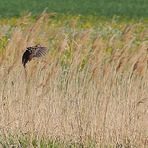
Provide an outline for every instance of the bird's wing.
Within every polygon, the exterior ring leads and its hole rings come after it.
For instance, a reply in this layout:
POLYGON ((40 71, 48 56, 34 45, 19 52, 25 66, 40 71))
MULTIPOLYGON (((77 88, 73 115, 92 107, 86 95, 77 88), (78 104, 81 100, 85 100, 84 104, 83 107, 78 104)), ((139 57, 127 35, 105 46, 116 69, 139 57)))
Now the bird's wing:
POLYGON ((36 47, 34 48, 33 48, 32 52, 33 50, 32 54, 32 57, 40 57, 46 54, 48 50, 46 47, 36 47))

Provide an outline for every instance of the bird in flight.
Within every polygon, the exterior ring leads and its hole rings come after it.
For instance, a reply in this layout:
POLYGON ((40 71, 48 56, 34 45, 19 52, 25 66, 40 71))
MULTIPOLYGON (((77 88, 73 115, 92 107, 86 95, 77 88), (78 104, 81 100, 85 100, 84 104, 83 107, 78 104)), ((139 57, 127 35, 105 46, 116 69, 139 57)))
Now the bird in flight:
POLYGON ((47 48, 39 45, 35 45, 37 46, 27 47, 27 48, 22 57, 22 63, 25 69, 25 67, 27 62, 30 61, 35 57, 37 57, 37 58, 42 56, 46 54, 48 50, 47 48))

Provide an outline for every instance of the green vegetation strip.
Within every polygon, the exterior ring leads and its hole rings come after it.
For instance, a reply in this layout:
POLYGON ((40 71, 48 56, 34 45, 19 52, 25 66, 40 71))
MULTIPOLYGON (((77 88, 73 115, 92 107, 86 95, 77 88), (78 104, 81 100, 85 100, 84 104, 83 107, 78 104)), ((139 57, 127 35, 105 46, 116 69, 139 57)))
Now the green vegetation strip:
POLYGON ((147 10, 148 4, 148 0, 46 0, 42 1, 38 0, 14 0, 12 1, 8 0, 2 1, 4 0, 0 0, 0 18, 17 16, 21 16, 23 14, 27 12, 31 12, 34 16, 40 13, 45 9, 49 12, 53 12, 66 14, 79 15, 77 14, 84 15, 92 15, 108 17, 119 16, 129 18, 147 18, 148 16, 148 8, 147 10))

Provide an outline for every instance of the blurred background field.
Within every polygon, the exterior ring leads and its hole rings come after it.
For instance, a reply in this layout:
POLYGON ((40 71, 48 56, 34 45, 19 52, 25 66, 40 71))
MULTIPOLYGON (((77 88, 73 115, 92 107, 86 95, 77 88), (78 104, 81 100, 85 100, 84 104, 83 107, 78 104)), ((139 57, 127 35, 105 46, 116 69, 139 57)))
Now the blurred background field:
POLYGON ((112 1, 106 0, 92 0, 68 1, 64 0, 46 1, 33 0, 29 1, 19 0, 10 1, 0 1, 0 98, 0 147, 51 147, 55 148, 68 147, 80 148, 87 147, 115 147, 119 148, 124 147, 147 147, 148 143, 148 129, 147 125, 148 113, 148 20, 147 0, 112 1), (27 46, 31 46, 36 44, 40 44, 49 48, 48 54, 44 57, 40 59, 36 59, 27 64, 26 73, 21 63, 22 55, 27 46))
POLYGON ((114 16, 115 15, 123 17, 132 18, 144 18, 148 17, 148 1, 146 0, 78 0, 50 0, 11 0, 13 1, 7 0, 0 0, 0 18, 7 17, 19 16, 27 12, 32 12, 33 16, 34 15, 41 13, 46 7, 48 12, 55 12, 64 14, 81 15, 95 15, 97 16, 110 18, 114 16))

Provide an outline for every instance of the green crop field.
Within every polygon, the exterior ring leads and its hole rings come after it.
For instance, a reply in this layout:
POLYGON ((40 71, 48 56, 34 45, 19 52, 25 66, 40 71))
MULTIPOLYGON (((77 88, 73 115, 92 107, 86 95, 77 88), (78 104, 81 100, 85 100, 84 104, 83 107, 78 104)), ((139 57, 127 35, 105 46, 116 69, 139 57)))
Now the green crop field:
POLYGON ((127 148, 138 148, 147 147, 148 143, 148 128, 147 124, 148 114, 148 30, 148 0, 142 0, 66 0, 20 0, 4 1, 0 0, 0 147, 4 148, 15 147, 27 148, 31 147, 52 148, 102 148, 106 147, 127 148), (39 44, 48 48, 49 50, 45 56, 28 62, 25 69, 22 64, 22 56, 27 47, 36 45, 39 44))
POLYGON ((148 1, 146 0, 41 0, 4 0, 0 0, 0 17, 6 17, 19 16, 26 12, 32 12, 33 15, 40 13, 41 13, 46 7, 48 12, 55 12, 67 14, 71 14, 78 15, 78 14, 83 15, 92 15, 108 17, 112 17, 115 15, 130 18, 138 18, 142 17, 144 18, 148 17, 148 1))

